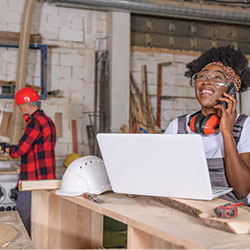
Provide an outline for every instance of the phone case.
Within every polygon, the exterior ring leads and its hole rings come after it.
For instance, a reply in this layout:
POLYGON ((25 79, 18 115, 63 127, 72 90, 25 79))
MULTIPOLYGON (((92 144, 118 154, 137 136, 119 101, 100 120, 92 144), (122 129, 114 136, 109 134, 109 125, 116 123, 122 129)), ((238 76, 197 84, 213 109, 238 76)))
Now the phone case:
MULTIPOLYGON (((232 95, 235 99, 236 97, 236 93, 234 84, 232 84, 229 88, 226 93, 232 95)), ((220 103, 225 109, 227 109, 227 105, 228 106, 226 102, 224 101, 220 103)))

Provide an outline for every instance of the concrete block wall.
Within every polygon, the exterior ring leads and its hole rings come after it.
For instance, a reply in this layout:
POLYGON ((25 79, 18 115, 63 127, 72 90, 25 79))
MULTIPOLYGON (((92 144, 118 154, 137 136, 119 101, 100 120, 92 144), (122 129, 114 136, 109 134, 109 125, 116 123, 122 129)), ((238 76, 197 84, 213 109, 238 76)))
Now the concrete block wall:
MULTIPOLYGON (((57 139, 56 150, 56 155, 59 159, 72 152, 72 139, 71 120, 76 120, 77 124, 78 150, 80 155, 85 155, 89 154, 89 149, 87 137, 86 126, 90 124, 89 115, 93 115, 94 107, 94 62, 95 39, 106 36, 106 19, 107 13, 103 11, 99 11, 71 8, 58 7, 47 2, 42 2, 36 1, 32 17, 31 30, 31 34, 40 34, 42 38, 42 43, 49 45, 57 45, 48 49, 47 74, 47 91, 60 89, 61 93, 61 97, 53 98, 48 98, 42 101, 42 109, 55 121, 55 112, 62 112, 63 119, 62 124, 63 136, 57 139)), ((22 14, 25 0, 0 0, 0 31, 21 32, 21 26, 22 14)), ((15 79, 16 75, 17 57, 17 49, 4 48, 0 48, 0 80, 10 81, 15 79)), ((36 86, 40 86, 40 52, 29 50, 27 66, 27 83, 36 86)), ((12 111, 14 103, 12 99, 0 99, 0 110, 8 111, 12 111)), ((9 139, 1 137, 0 140, 5 141, 9 139)))
MULTIPOLYGON (((36 1, 34 12, 32 17, 31 34, 39 33, 42 37, 42 43, 56 46, 48 48, 47 77, 47 90, 61 90, 61 97, 55 98, 48 98, 42 101, 42 108, 54 121, 56 112, 62 112, 63 116, 62 126, 63 136, 57 139, 56 150, 56 156, 63 159, 68 154, 72 152, 72 141, 71 120, 77 120, 78 151, 80 155, 88 155, 89 151, 86 126, 90 124, 90 116, 93 120, 94 102, 94 86, 95 42, 97 38, 105 37, 107 32, 107 12, 82 9, 58 7, 47 2, 36 1)), ((148 91, 151 97, 151 103, 156 117, 157 91, 157 63, 171 62, 171 65, 163 68, 162 83, 162 95, 167 97, 161 101, 161 129, 165 130, 170 121, 182 114, 191 112, 199 109, 199 105, 195 98, 193 88, 189 86, 189 81, 184 75, 186 64, 198 55, 176 53, 172 51, 149 51, 131 50, 130 69, 137 84, 141 89, 141 68, 145 64, 147 68, 148 91)), ((20 32, 22 13, 25 0, 0 0, 0 31, 20 32)), ((17 49, 0 48, 0 80, 15 80, 17 60, 17 49)), ((40 52, 30 50, 28 59, 27 76, 27 83, 34 85, 40 85, 40 52)), ((0 99, 0 111, 13 111, 13 99, 0 99)), ((0 141, 9 140, 0 136, 0 141)), ((119 113, 124 116, 124 111, 119 113)))
POLYGON ((166 98, 161 100, 161 130, 165 130, 170 121, 183 114, 192 112, 199 109, 199 104, 195 97, 194 88, 189 85, 189 79, 184 76, 184 72, 186 71, 186 64, 195 58, 194 56, 175 54, 172 52, 163 51, 159 52, 143 52, 134 50, 131 54, 131 71, 136 83, 141 91, 141 84, 142 66, 146 64, 147 70, 147 74, 148 92, 150 96, 151 103, 155 117, 157 113, 156 107, 157 103, 157 71, 159 63, 171 62, 171 65, 163 67, 162 74, 162 95, 166 98))

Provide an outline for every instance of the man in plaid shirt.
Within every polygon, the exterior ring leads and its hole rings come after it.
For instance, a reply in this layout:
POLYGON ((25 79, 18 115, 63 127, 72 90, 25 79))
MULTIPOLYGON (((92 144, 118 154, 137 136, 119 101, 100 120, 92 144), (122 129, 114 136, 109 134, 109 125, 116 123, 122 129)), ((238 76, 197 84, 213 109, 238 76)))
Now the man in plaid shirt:
MULTIPOLYGON (((19 142, 18 145, 5 145, 7 146, 1 149, 8 153, 13 158, 21 157, 20 176, 19 180, 32 180, 55 179, 55 151, 56 133, 54 123, 43 111, 39 109, 40 104, 37 102, 40 98, 38 94, 31 88, 23 88, 16 93, 15 97, 15 101, 24 117, 27 123, 25 128, 24 133, 19 142)), ((30 235, 31 196, 31 191, 23 191, 18 194, 16 205, 16 209, 19 213, 28 232, 30 235)))

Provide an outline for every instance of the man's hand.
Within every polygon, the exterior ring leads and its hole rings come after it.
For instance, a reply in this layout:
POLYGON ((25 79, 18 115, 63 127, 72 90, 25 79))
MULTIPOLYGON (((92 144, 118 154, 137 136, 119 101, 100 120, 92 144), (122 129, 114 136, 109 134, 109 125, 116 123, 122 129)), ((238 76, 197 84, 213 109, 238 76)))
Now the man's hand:
POLYGON ((10 148, 10 144, 5 142, 0 142, 0 151, 3 151, 4 153, 8 152, 6 150, 6 148, 10 148))

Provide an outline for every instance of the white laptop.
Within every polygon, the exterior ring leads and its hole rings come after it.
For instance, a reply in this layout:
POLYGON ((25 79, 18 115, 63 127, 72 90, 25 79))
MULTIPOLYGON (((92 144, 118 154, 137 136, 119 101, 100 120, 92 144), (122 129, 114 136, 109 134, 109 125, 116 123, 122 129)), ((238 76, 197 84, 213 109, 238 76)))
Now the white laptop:
POLYGON ((201 135, 196 134, 180 134, 176 135, 162 134, 132 134, 98 133, 97 139, 111 185, 114 192, 130 194, 182 198, 208 200, 218 197, 231 191, 232 188, 220 188, 213 195, 208 168, 201 135))

